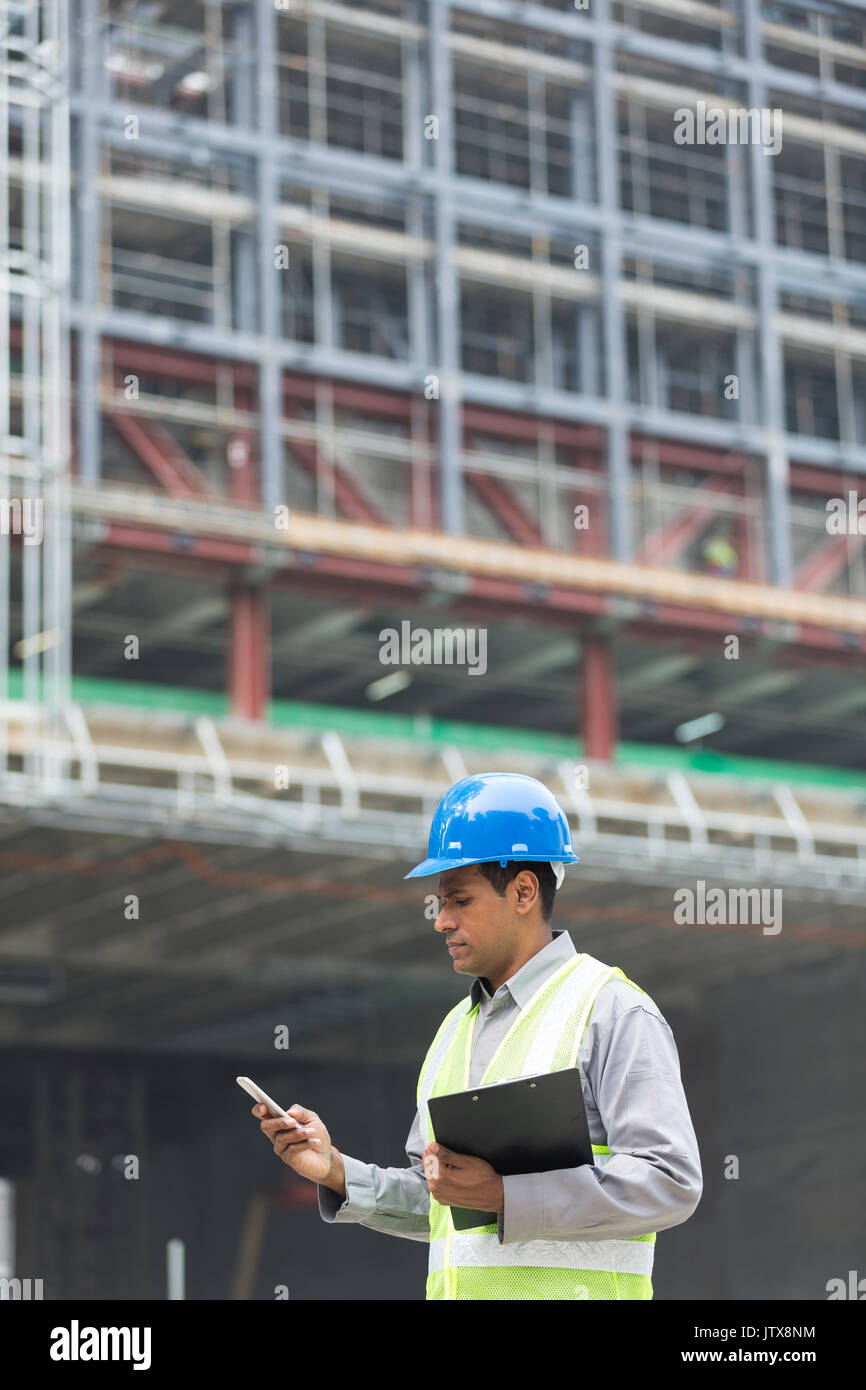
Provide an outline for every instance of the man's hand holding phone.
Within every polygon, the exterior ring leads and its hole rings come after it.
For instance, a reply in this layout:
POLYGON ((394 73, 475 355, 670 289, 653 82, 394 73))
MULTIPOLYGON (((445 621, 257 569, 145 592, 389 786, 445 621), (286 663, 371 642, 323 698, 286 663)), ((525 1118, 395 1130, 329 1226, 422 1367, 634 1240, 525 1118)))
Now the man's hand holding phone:
POLYGON ((291 1118, 275 1117, 270 1114, 266 1105, 260 1102, 253 1107, 252 1113, 261 1120, 260 1129, 272 1144, 278 1157, 302 1176, 314 1182, 323 1182, 330 1172, 332 1150, 328 1131, 317 1115, 296 1103, 285 1114, 291 1118))
POLYGON ((345 1198, 346 1194, 342 1157, 331 1144, 329 1133, 317 1115, 296 1103, 286 1112, 249 1077, 236 1077, 237 1083, 257 1101, 251 1113, 261 1121, 259 1128, 272 1145, 277 1156, 302 1177, 327 1187, 345 1198))

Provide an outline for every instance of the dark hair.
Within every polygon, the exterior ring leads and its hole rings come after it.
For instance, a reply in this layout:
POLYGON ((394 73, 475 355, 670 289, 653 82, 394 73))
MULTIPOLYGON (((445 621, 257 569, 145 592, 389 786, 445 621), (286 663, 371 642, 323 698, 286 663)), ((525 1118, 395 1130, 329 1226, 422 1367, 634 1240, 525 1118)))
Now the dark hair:
POLYGON ((547 923, 551 921, 556 887, 556 882, 554 872, 549 862, 509 861, 505 867, 496 861, 477 864, 478 869, 490 883, 499 896, 504 896, 508 884, 524 869, 532 871, 538 879, 540 903, 543 920, 547 923))

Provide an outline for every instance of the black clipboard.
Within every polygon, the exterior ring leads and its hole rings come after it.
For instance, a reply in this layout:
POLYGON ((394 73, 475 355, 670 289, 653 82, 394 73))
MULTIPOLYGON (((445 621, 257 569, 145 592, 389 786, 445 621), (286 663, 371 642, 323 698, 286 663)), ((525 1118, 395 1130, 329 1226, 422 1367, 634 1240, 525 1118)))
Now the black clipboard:
MULTIPOLYGON (((559 1170, 594 1162, 582 1091, 579 1069, 575 1067, 431 1098, 428 1104, 435 1141, 456 1152, 484 1159, 502 1176, 559 1170)), ((457 1231, 498 1222, 496 1213, 451 1207, 451 1217, 457 1231)))

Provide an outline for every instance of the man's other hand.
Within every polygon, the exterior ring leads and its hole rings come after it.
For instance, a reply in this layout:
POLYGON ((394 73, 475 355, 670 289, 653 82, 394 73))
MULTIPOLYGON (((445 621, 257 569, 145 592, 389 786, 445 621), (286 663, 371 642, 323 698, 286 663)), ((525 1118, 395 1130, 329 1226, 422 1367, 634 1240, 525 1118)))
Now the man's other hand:
POLYGON ((500 1212, 504 1210, 504 1185, 502 1179, 486 1161, 472 1156, 458 1154, 435 1142, 430 1142, 425 1150, 422 1159, 427 1185, 432 1196, 440 1205, 485 1211, 500 1212))

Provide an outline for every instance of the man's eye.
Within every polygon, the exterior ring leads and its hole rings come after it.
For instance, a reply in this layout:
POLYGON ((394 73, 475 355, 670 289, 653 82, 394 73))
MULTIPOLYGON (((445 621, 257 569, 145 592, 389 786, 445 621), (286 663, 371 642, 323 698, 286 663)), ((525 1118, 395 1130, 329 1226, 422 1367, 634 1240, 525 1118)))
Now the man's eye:
POLYGON ((457 905, 462 907, 468 905, 471 900, 467 899, 459 899, 455 901, 457 901, 457 905))

